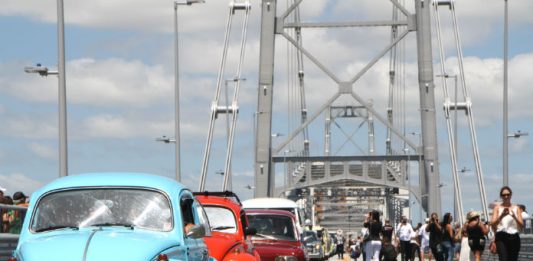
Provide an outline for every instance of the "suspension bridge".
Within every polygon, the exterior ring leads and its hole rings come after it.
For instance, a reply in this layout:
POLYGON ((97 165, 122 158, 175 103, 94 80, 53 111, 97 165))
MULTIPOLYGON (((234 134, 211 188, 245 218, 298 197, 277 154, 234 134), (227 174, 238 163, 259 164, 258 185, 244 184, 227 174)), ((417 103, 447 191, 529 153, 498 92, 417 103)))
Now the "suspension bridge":
MULTIPOLYGON (((424 213, 441 212, 440 177, 438 151, 437 134, 437 109, 444 109, 457 213, 461 222, 463 215, 457 153, 457 134, 462 131, 469 134, 481 202, 479 207, 487 218, 488 212, 475 129, 473 105, 466 82, 463 66, 460 33, 453 1, 384 1, 390 8, 390 17, 375 17, 371 14, 361 15, 361 19, 327 20, 303 20, 306 1, 299 0, 283 2, 272 0, 264 0, 261 4, 260 54, 255 135, 255 197, 287 197, 301 203, 312 223, 336 230, 359 231, 363 215, 372 209, 380 209, 388 219, 397 221, 409 207, 409 198, 414 198, 421 206, 424 213), (345 35, 346 41, 365 42, 374 31, 380 31, 379 37, 372 37, 374 55, 369 57, 344 57, 344 53, 331 50, 325 57, 315 46, 326 46, 313 38, 320 32, 325 40, 330 35, 345 35), (455 76, 455 91, 450 90, 448 82, 451 74, 444 64, 446 57, 442 37, 454 38, 457 60, 455 76), (331 56, 358 62, 356 67, 346 68, 331 67, 327 61, 331 56), (441 27, 441 16, 452 22, 453 34, 444 36, 441 27), (418 66, 417 74, 407 71, 405 64, 409 59, 416 59, 418 66), (365 82, 365 74, 382 74, 383 80, 377 83, 365 82), (272 136, 281 128, 287 135, 274 145, 272 136), (457 118, 467 122, 469 128, 465 130, 458 128, 457 118), (438 50, 440 68, 434 68, 434 50, 438 50), (285 61, 276 61, 276 52, 283 52, 285 61), (436 92, 440 89, 445 100, 436 100, 436 92), (288 69, 284 72, 273 69, 281 64, 288 69), (417 75, 417 81, 408 80, 408 75, 417 75), (441 89, 436 83, 435 76, 440 76, 441 89), (288 108, 279 114, 274 108, 288 108), (322 78, 319 84, 313 83, 317 76, 322 78), (277 77, 284 78, 287 82, 276 82, 277 77), (307 71, 311 71, 314 77, 310 80, 307 71), (313 97, 312 107, 308 97, 313 97)), ((224 52, 218 77, 216 93, 213 103, 199 189, 204 190, 210 157, 215 121, 228 120, 224 188, 228 189, 231 172, 232 146, 235 138, 241 66, 244 53, 249 9, 240 5, 235 5, 229 13, 224 52), (227 61, 227 40, 230 36, 233 16, 243 16, 242 38, 235 80, 235 86, 231 106, 225 106, 220 102, 227 61)))
MULTIPOLYGON (((351 233, 360 231, 364 215, 373 209, 378 209, 390 220, 397 221, 409 211, 411 197, 421 206, 421 216, 433 212, 442 213, 440 160, 448 160, 451 168, 457 217, 462 223, 464 217, 461 193, 460 164, 457 154, 457 136, 462 132, 469 136, 480 202, 479 207, 487 218, 489 214, 474 118, 474 101, 470 95, 463 64, 463 54, 454 0, 423 1, 381 0, 390 10, 388 18, 365 13, 355 17, 331 17, 314 21, 305 16, 306 5, 312 1, 294 0, 261 0, 260 48, 257 93, 257 109, 255 113, 254 197, 287 197, 299 203, 312 223, 334 231, 339 229, 351 233), (321 43, 316 41, 326 39, 330 35, 340 36, 348 42, 370 42, 367 49, 374 51, 373 56, 345 57, 345 53, 331 50, 326 54, 320 49, 328 46, 327 42, 321 43), (445 64, 447 56, 443 43, 443 39, 453 39, 456 62, 453 73, 445 64), (437 143, 438 123, 437 110, 443 110, 448 144, 437 143), (333 57, 347 61, 347 67, 330 66, 328 62, 333 57), (382 76, 380 82, 367 82, 366 74, 378 74, 382 76), (439 149, 446 146, 449 153, 449 159, 439 159, 439 149), (445 32, 441 29, 443 21, 451 23, 452 32, 445 32), (407 61, 417 61, 416 73, 406 66, 407 61), (274 142, 278 129, 286 133, 274 142), (457 118, 466 123, 467 128, 461 128, 457 118), (441 92, 443 98, 439 101, 435 92, 441 92), (274 69, 285 66, 286 71, 274 69)), ((223 162, 224 176, 223 189, 231 189, 233 146, 238 122, 240 85, 244 79, 242 71, 251 6, 249 1, 234 1, 229 7, 222 58, 216 83, 216 91, 211 105, 210 120, 200 176, 199 191, 205 190, 212 159, 212 145, 216 136, 215 121, 224 121, 227 144, 223 162), (235 32, 232 28, 235 18, 242 18, 239 47, 236 57, 228 58, 229 40, 235 32), (228 82, 233 85, 230 102, 222 103, 222 94, 228 91, 228 82), (235 71, 227 72, 229 62, 234 62, 235 71), (232 75, 231 81, 227 81, 227 75, 232 75)), ((357 9, 358 2, 354 2, 352 8, 357 9)))

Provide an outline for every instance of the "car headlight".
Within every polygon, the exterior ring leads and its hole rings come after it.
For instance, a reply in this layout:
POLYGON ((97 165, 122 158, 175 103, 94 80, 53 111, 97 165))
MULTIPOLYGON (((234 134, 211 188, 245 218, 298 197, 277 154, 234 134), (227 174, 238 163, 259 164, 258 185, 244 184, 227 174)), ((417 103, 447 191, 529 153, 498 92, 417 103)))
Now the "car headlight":
POLYGON ((320 245, 318 244, 314 247, 318 250, 320 249, 320 245))
POLYGON ((275 261, 297 261, 297 258, 293 256, 277 256, 275 259, 275 261))

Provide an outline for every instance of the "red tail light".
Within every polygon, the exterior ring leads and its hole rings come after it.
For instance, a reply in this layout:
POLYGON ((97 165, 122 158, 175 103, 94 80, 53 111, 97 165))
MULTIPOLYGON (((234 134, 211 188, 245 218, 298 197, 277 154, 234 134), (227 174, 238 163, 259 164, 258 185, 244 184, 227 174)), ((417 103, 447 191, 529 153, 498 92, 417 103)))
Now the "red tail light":
POLYGON ((18 260, 14 257, 10 257, 7 261, 16 261, 18 260))
POLYGON ((160 254, 157 259, 157 261, 168 261, 168 256, 165 254, 160 254))

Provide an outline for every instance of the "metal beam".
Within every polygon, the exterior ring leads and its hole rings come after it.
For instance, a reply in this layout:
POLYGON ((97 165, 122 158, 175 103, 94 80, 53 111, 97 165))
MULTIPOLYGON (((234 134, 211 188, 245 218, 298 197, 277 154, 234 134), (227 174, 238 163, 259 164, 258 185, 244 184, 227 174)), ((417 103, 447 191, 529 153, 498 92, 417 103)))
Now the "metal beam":
POLYGON ((314 23, 308 22, 290 23, 286 23, 282 26, 285 28, 325 28, 348 27, 368 27, 391 26, 409 26, 409 20, 401 21, 392 21, 386 20, 388 21, 364 21, 342 22, 328 22, 314 23))
POLYGON ((255 197, 259 197, 272 196, 274 191, 275 177, 271 170, 271 138, 273 90, 274 51, 275 43, 276 0, 263 0, 262 5, 261 28, 259 77, 258 96, 258 105, 256 115, 256 121, 255 166, 255 197))
POLYGON ((276 163, 293 162, 337 162, 360 161, 417 161, 425 159, 423 155, 361 155, 359 156, 354 156, 276 156, 272 157, 272 162, 276 163))
POLYGON ((422 135, 424 160, 423 161, 423 172, 420 176, 420 185, 422 195, 428 195, 427 200, 423 200, 422 205, 425 210, 430 213, 434 212, 441 213, 441 202, 439 182, 440 178, 439 171, 438 150, 436 124, 435 97, 434 89, 435 89, 433 74, 433 61, 431 40, 431 28, 430 11, 431 5, 429 1, 417 0, 415 2, 417 29, 417 43, 418 65, 420 105, 422 135))

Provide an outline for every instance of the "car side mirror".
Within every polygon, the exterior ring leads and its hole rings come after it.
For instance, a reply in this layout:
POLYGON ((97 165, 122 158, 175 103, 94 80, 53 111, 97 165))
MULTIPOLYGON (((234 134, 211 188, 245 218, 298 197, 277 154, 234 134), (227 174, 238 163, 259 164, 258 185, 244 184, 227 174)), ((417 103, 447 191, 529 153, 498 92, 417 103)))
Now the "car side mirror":
POLYGON ((193 238, 195 239, 204 237, 206 233, 205 228, 203 225, 199 224, 200 225, 195 225, 191 227, 190 228, 186 235, 188 237, 193 238))
POLYGON ((252 227, 249 227, 245 228, 244 232, 245 236, 249 236, 256 235, 257 233, 257 232, 256 228, 252 227))

